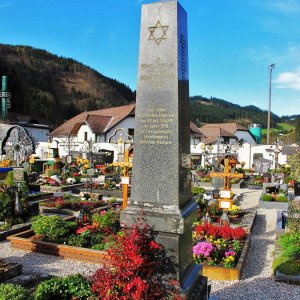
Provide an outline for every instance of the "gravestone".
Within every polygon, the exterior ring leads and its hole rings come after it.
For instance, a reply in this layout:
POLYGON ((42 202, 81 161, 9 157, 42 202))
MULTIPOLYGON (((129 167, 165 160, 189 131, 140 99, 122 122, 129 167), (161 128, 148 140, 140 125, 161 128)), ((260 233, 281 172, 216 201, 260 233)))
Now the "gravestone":
POLYGON ((259 159, 255 159, 253 163, 254 163, 255 174, 256 173, 267 173, 268 171, 272 166, 272 160, 264 159, 265 158, 261 158, 259 159))
POLYGON ((300 182, 299 181, 295 181, 294 184, 294 193, 295 197, 299 197, 300 195, 300 182))
POLYGON ((140 35, 138 81, 135 116, 135 129, 134 154, 132 174, 132 188, 131 197, 127 207, 121 214, 121 222, 129 226, 143 215, 149 225, 154 227, 158 234, 158 242, 163 244, 167 249, 171 249, 179 269, 176 275, 190 299, 202 299, 201 285, 207 285, 199 274, 199 266, 193 265, 192 248, 192 236, 191 227, 197 216, 197 204, 191 200, 191 176, 189 112, 187 21, 186 13, 177 1, 168 1, 142 5, 142 11, 140 35))

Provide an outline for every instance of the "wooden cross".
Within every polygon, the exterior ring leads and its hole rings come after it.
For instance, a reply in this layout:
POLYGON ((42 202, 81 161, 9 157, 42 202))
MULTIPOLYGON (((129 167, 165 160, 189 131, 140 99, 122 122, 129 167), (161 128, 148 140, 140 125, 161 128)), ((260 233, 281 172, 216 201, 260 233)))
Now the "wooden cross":
MULTIPOLYGON (((128 177, 129 175, 129 168, 133 167, 132 166, 132 163, 129 162, 129 151, 127 148, 125 151, 125 155, 124 162, 115 162, 111 164, 111 166, 115 166, 122 167, 123 169, 123 177, 128 177)), ((128 184, 122 184, 123 194, 123 208, 124 210, 127 206, 128 198, 128 184)))
POLYGON ((231 173, 231 166, 229 163, 229 159, 224 159, 224 172, 222 173, 210 173, 210 177, 212 178, 219 177, 223 177, 224 179, 224 189, 226 190, 230 190, 231 187, 230 182, 231 178, 244 178, 244 174, 241 174, 231 173))

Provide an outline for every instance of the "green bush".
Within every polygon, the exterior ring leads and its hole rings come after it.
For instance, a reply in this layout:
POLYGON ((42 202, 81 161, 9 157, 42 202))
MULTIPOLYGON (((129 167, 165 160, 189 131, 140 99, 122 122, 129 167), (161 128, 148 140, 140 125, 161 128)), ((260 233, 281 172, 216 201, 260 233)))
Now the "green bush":
POLYGON ((63 278, 56 277, 45 281, 39 284, 37 287, 34 298, 36 300, 54 300, 52 299, 61 300, 65 300, 70 298, 70 296, 68 293, 68 291, 66 283, 65 283, 63 278))
POLYGON ((93 214, 92 218, 94 223, 95 222, 98 223, 100 228, 104 229, 105 227, 111 228, 114 223, 120 219, 120 212, 116 210, 110 209, 111 210, 107 210, 104 214, 93 214))
POLYGON ((282 250, 282 255, 289 258, 293 259, 297 256, 300 255, 300 232, 293 232, 291 233, 285 233, 280 236, 278 240, 278 244, 279 244, 282 250))
POLYGON ((204 188, 200 187, 192 187, 191 191, 193 195, 197 195, 203 193, 207 192, 206 191, 204 188))
POLYGON ((74 297, 78 297, 81 299, 85 299, 92 295, 90 283, 86 278, 79 274, 71 275, 64 278, 59 277, 55 277, 50 279, 43 282, 38 285, 35 294, 35 300, 68 300, 74 297))
POLYGON ((242 168, 237 168, 236 171, 237 173, 242 174, 244 173, 244 169, 242 168))
POLYGON ((19 285, 11 284, 7 283, 7 284, 2 283, 1 285, 0 283, 0 300, 31 300, 32 298, 28 290, 27 290, 23 287, 19 285))
POLYGON ((10 197, 7 192, 0 192, 0 221, 6 221, 10 218, 12 217, 12 201, 10 197))
POLYGON ((296 275, 300 275, 300 262, 289 258, 282 255, 280 255, 274 260, 273 265, 273 269, 275 273, 276 270, 284 274, 289 275, 295 276, 296 275))
POLYGON ((262 200, 265 201, 273 201, 273 198, 271 194, 265 193, 267 194, 263 194, 262 196, 262 200))
POLYGON ((88 297, 92 295, 91 287, 90 283, 86 278, 79 274, 74 274, 76 275, 70 275, 64 278, 64 282, 67 287, 68 293, 73 296, 77 297, 84 298, 88 297))
POLYGON ((70 230, 69 229, 68 222, 64 221, 61 217, 57 216, 38 216, 34 222, 32 223, 32 227, 31 227, 35 234, 44 234, 46 238, 50 241, 56 241, 61 238, 65 237, 68 234, 70 230))
POLYGON ((13 186, 14 182, 13 184, 13 171, 9 171, 7 174, 7 176, 4 182, 8 187, 13 186))
POLYGON ((84 236, 80 235, 73 234, 69 236, 67 240, 67 244, 71 246, 82 247, 86 246, 87 245, 87 241, 84 236))
POLYGON ((276 198, 276 201, 279 202, 287 202, 288 201, 287 197, 283 194, 278 194, 276 198))

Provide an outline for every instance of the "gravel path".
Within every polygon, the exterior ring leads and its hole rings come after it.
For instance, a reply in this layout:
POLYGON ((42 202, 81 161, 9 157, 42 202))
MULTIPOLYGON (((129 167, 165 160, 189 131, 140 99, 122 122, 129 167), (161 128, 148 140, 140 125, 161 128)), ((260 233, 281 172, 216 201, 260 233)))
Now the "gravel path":
POLYGON ((2 241, 0 244, 0 257, 10 262, 19 263, 23 264, 23 273, 39 273, 47 275, 60 276, 66 276, 71 274, 80 273, 87 276, 91 275, 98 269, 100 265, 95 264, 91 264, 73 260, 66 259, 62 259, 55 256, 50 255, 46 255, 39 253, 34 253, 17 250, 10 247, 10 243, 7 241, 2 241))
POLYGON ((257 216, 252 233, 252 241, 251 248, 246 261, 246 265, 240 281, 210 281, 211 287, 211 298, 221 300, 233 300, 231 299, 244 300, 248 299, 263 300, 295 300, 300 300, 300 286, 290 285, 283 283, 278 283, 273 280, 272 275, 272 267, 273 255, 275 248, 275 233, 277 214, 276 206, 272 209, 259 209, 258 206, 261 191, 256 191, 245 189, 234 191, 243 194, 240 204, 242 208, 257 208, 257 216))
MULTIPOLYGON (((264 300, 287 300, 300 300, 300 286, 289 285, 284 283, 276 283, 272 278, 272 265, 275 237, 277 209, 259 209, 258 204, 261 191, 256 191, 245 189, 240 190, 234 190, 234 192, 244 194, 239 204, 244 208, 256 208, 258 213, 256 221, 253 230, 252 241, 252 245, 246 262, 246 266, 240 281, 210 281, 212 288, 211 295, 211 299, 224 300, 230 300, 234 299, 241 300, 247 299, 264 300)), ((23 264, 23 273, 39 273, 60 276, 65 276, 70 274, 79 273, 86 275, 91 275, 101 265, 90 264, 76 261, 60 259, 54 256, 28 252, 12 249, 8 241, 4 241, 0 243, 0 257, 12 262, 17 262, 23 264)))

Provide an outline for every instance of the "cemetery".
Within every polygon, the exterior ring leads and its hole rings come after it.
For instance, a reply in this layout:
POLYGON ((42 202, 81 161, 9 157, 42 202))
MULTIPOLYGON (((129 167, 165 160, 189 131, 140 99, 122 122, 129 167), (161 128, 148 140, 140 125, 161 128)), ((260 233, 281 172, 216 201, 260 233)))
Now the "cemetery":
POLYGON ((284 166, 272 170, 272 162, 257 158, 252 168, 247 169, 235 154, 221 155, 210 165, 199 165, 191 172, 189 106, 188 93, 187 14, 177 1, 163 1, 142 6, 139 71, 135 118, 136 125, 134 139, 121 127, 112 134, 110 142, 119 146, 118 155, 113 161, 94 164, 92 150, 88 156, 79 151, 76 156, 51 157, 46 161, 34 160, 35 144, 24 128, 16 126, 8 131, 2 145, 0 176, 0 297, 4 294, 12 299, 181 299, 195 300, 221 299, 223 294, 237 291, 233 299, 240 299, 257 285, 251 281, 266 280, 271 290, 285 289, 297 294, 296 288, 300 281, 300 201, 299 164, 292 168, 284 166))

